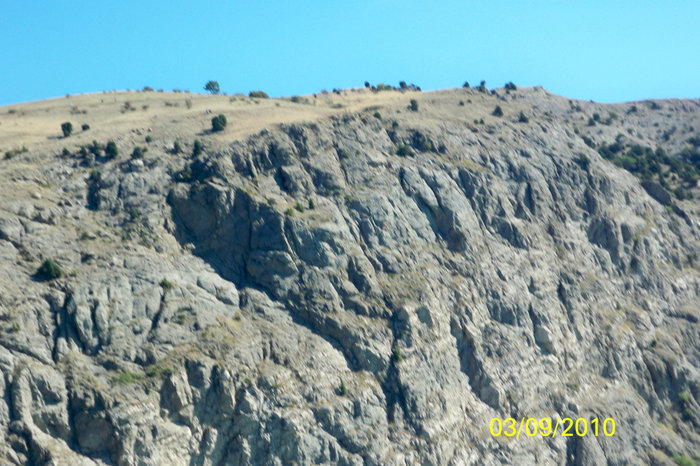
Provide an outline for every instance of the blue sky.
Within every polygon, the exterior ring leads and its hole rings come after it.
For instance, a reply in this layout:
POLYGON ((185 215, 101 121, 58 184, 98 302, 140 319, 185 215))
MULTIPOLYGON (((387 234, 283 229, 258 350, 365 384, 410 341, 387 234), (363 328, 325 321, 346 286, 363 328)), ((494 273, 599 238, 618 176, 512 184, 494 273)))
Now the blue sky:
POLYGON ((610 102, 671 97, 700 98, 700 1, 533 1, 397 1, 389 0, 245 1, 69 1, 0 0, 0 105, 72 94, 117 89, 139 89, 146 85, 169 90, 176 88, 200 92, 207 79, 218 80, 223 92, 233 93, 261 89, 273 96, 307 94, 326 89, 362 86, 364 82, 396 84, 401 80, 420 85, 424 90, 454 87, 486 80, 487 87, 502 87, 508 80, 520 85, 542 85, 550 91, 573 98, 610 102))

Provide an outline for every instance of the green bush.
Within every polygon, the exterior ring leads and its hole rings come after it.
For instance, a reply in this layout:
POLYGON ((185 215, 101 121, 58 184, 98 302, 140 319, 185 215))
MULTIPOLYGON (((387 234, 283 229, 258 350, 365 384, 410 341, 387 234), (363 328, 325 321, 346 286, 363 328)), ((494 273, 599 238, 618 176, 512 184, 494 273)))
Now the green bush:
POLYGON ((378 112, 374 112, 373 116, 378 119, 380 120, 382 119, 381 114, 377 111, 378 112))
POLYGON ((673 460, 680 466, 696 466, 696 462, 694 461, 690 458, 684 455, 676 454, 678 455, 674 455, 673 460))
POLYGON ((249 92, 249 97, 254 98, 265 98, 265 99, 269 98, 269 95, 263 91, 259 90, 257 91, 253 91, 249 92))
POLYGON ((507 91, 513 91, 517 90, 517 86, 512 82, 508 82, 504 86, 507 91))
POLYGON ((500 106, 496 106, 492 114, 493 115, 497 117, 501 117, 503 116, 503 112, 500 106))
POLYGON ((160 283, 161 288, 165 291, 171 290, 174 286, 174 284, 166 279, 163 279, 160 283))
POLYGON ((183 151, 181 145, 178 141, 175 141, 173 144, 173 148, 172 150, 173 154, 177 155, 183 151))
POLYGON ((392 357, 395 362, 399 362, 402 361, 403 357, 401 353, 400 348, 397 346, 395 346, 392 351, 392 357))
POLYGON ((518 121, 521 123, 527 123, 529 122, 529 118, 521 111, 519 115, 519 117, 518 121))
POLYGON ((468 82, 469 81, 465 81, 462 87, 467 89, 471 87, 470 86, 468 82))
POLYGON ((409 110, 414 111, 414 112, 418 111, 418 103, 415 99, 411 99, 410 101, 409 110))
POLYGON ((145 142, 148 143, 152 142, 152 137, 149 135, 148 134, 145 138, 145 142))
POLYGON ((143 147, 145 148, 139 147, 138 146, 133 149, 131 156, 132 159, 142 159, 147 151, 147 148, 143 147))
POLYGON ((82 128, 83 131, 86 131, 90 129, 90 126, 87 124, 83 124, 81 128, 82 128))
POLYGON ((59 278, 63 275, 63 272, 59 265, 52 259, 46 259, 43 263, 39 268, 37 272, 38 276, 46 280, 53 280, 59 278))
POLYGON ((193 146, 193 151, 192 156, 195 157, 199 155, 203 151, 204 147, 201 141, 197 140, 195 140, 193 146))
POLYGON ((61 124, 61 129, 64 137, 68 137, 71 135, 73 127, 71 122, 65 122, 61 124))
POLYGON ((219 82, 211 80, 205 84, 204 89, 208 92, 212 94, 219 94, 220 90, 219 82))
POLYGON ((221 114, 219 114, 219 115, 212 118, 212 131, 214 132, 218 132, 223 131, 227 124, 227 120, 225 115, 221 114))
POLYGON ((116 144, 113 140, 109 140, 105 148, 105 154, 108 158, 112 159, 118 156, 118 149, 116 144))
POLYGON ((404 157, 413 155, 413 153, 410 147, 402 144, 398 146, 396 153, 398 155, 404 157))

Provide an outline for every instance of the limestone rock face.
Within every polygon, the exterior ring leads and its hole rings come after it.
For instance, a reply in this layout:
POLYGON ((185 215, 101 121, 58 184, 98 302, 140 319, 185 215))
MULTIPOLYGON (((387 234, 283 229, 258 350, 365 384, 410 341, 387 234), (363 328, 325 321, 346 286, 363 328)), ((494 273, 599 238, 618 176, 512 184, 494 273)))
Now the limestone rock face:
MULTIPOLYGON (((207 140, 202 154, 184 158, 153 147, 143 160, 64 160, 37 148, 17 168, 14 161, 0 161, 0 184, 8 202, 0 205, 0 461, 4 464, 480 464, 660 464, 677 454, 700 453, 700 218, 697 200, 678 201, 659 184, 641 181, 600 156, 580 136, 586 121, 566 100, 533 88, 498 96, 463 90, 425 94, 416 115, 398 104, 386 104, 381 121, 364 109, 305 123, 283 124, 235 141, 207 140), (614 436, 495 438, 488 432, 492 418, 614 418, 614 436), (54 258, 64 271, 62 278, 47 280, 34 273, 45 258, 54 258), (502 104, 506 117, 472 125, 481 106, 502 104), (40 195, 25 195, 30 176, 49 178, 40 195), (529 124, 516 122, 521 107, 533 109, 529 124), (458 100, 475 99, 475 109, 457 105, 458 100), (411 154, 396 155, 403 144, 411 154)), ((665 118, 644 106, 619 125, 632 125, 636 143, 656 146, 663 142, 653 124, 665 118)), ((664 103, 686 127, 700 128, 700 102, 664 103)), ((676 137, 664 140, 670 151, 683 145, 676 137)), ((165 125, 154 137, 171 137, 165 125)), ((614 106, 621 115, 633 104, 614 106)))

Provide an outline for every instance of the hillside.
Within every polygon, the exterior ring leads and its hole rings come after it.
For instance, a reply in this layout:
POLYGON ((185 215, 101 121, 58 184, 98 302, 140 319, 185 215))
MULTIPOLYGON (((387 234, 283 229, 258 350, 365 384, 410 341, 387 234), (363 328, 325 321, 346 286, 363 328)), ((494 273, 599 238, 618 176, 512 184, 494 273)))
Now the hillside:
POLYGON ((700 455, 700 117, 699 100, 660 100, 615 104, 573 101, 538 88, 486 90, 458 89, 431 92, 355 89, 284 99, 157 92, 109 92, 0 107, 0 461, 4 464, 621 464, 669 464, 700 455), (493 437, 492 418, 614 419, 615 435, 493 437), (212 133, 212 117, 226 115, 226 129, 212 133), (72 134, 63 137, 62 123, 71 122, 72 134))

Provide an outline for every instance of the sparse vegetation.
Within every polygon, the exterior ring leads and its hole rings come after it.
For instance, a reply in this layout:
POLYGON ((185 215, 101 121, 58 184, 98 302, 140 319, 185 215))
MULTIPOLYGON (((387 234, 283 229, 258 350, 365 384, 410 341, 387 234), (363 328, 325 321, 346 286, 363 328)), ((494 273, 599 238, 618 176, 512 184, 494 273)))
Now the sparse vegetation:
POLYGON ((37 275, 41 278, 45 280, 53 280, 62 277, 63 273, 61 268, 54 260, 49 258, 44 261, 37 271, 37 275))
POLYGON ((68 137, 72 134, 73 127, 71 122, 65 122, 61 124, 61 129, 64 137, 68 137))
POLYGON ((690 196, 688 189, 696 186, 700 178, 700 153, 695 149, 687 148, 675 157, 670 156, 660 147, 655 151, 650 148, 636 144, 626 145, 619 141, 609 145, 603 144, 599 147, 598 151, 602 157, 627 170, 643 180, 655 181, 664 188, 668 190, 673 190, 677 198, 684 199, 690 196), (676 186, 670 186, 672 182, 676 186))
POLYGON ((145 377, 141 374, 130 371, 124 371, 110 379, 113 384, 126 384, 135 383, 143 379, 145 377))
POLYGON ((227 124, 227 120, 225 115, 221 114, 219 114, 219 115, 212 118, 212 131, 214 132, 218 132, 223 131, 227 124))
POLYGON ((206 83, 203 89, 211 94, 219 94, 220 90, 220 86, 218 82, 213 80, 211 80, 206 83))
POLYGON ((28 152, 28 150, 25 146, 21 146, 23 147, 19 149, 10 150, 5 153, 5 158, 9 160, 22 153, 28 152))
POLYGON ((696 462, 694 461, 690 458, 684 455, 678 454, 673 456, 673 459, 676 464, 680 466, 696 466, 696 462))

